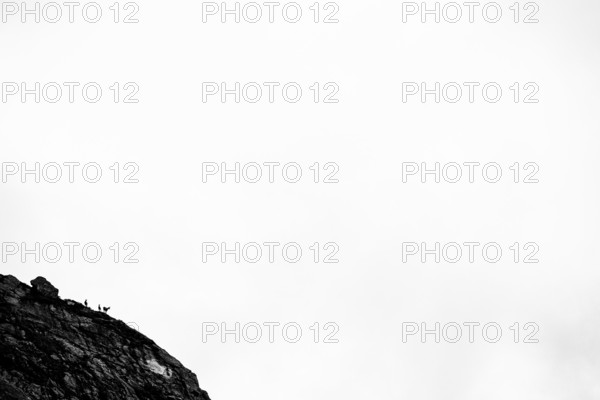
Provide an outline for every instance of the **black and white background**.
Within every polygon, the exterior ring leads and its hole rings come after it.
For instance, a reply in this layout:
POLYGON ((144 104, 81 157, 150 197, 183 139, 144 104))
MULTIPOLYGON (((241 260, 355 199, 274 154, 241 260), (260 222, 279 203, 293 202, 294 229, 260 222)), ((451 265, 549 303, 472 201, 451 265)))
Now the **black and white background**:
POLYGON ((435 399, 600 399, 597 242, 600 238, 598 162, 599 140, 600 3, 590 0, 519 2, 439 2, 438 13, 422 14, 422 9, 435 10, 436 2, 364 1, 345 0, 334 2, 239 3, 239 19, 221 9, 235 10, 235 2, 176 1, 48 3, 2 2, 0 33, 0 163, 0 236, 3 272, 28 280, 42 274, 61 289, 61 297, 110 305, 112 316, 133 323, 197 374, 201 385, 216 399, 339 399, 349 397, 435 399))

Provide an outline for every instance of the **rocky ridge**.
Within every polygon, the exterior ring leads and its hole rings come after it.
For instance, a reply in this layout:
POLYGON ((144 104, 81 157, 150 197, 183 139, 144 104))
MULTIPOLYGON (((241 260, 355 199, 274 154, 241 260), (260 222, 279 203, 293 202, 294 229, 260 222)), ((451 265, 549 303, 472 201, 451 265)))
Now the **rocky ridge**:
POLYGON ((123 322, 115 319, 105 313, 92 310, 77 302, 59 298, 57 289, 44 278, 39 277, 31 281, 31 287, 12 276, 0 275, 0 400, 210 400, 208 394, 199 387, 196 375, 148 338, 123 322))

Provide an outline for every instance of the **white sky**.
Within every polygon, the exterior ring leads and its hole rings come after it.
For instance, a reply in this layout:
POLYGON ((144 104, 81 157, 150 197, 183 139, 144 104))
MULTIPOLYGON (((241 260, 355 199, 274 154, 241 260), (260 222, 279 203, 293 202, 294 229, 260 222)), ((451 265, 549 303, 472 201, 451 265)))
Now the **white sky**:
POLYGON ((61 290, 61 297, 110 306, 113 317, 138 323, 141 330, 198 375, 201 386, 215 399, 319 400, 364 397, 383 399, 598 399, 598 265, 595 249, 599 237, 598 130, 600 51, 597 1, 540 1, 539 24, 514 24, 509 1, 499 1, 505 13, 498 24, 488 24, 476 13, 476 23, 420 23, 416 16, 403 25, 401 1, 340 1, 339 24, 313 24, 310 2, 300 2, 305 13, 300 23, 221 24, 216 16, 203 25, 201 1, 155 2, 140 3, 139 24, 114 24, 106 2, 101 23, 22 24, 13 16, 0 25, 0 82, 97 82, 104 88, 103 99, 96 104, 60 102, 56 104, 10 101, 0 105, 0 162, 95 162, 103 166, 103 180, 93 185, 79 179, 74 183, 21 183, 14 177, 0 187, 0 242, 99 242, 105 254, 100 262, 23 263, 13 255, 0 268, 26 282, 42 274, 61 290), (306 175, 300 183, 221 184, 216 178, 202 184, 202 162, 298 162, 306 175), (416 178, 402 184, 402 162, 462 162, 499 163, 505 172, 500 183, 421 184, 416 178), (305 90, 302 102, 248 103, 201 102, 202 82, 298 82, 305 90), (271 242, 299 242, 305 253, 300 263, 220 263, 217 256, 202 264, 202 242, 271 242), (500 263, 420 263, 417 256, 402 264, 402 242, 471 242, 499 242, 505 253, 500 263), (505 90, 501 102, 420 103, 417 97, 405 104, 401 99, 402 82, 473 82, 498 82, 505 90), (402 344, 402 323, 498 322, 505 332, 500 343, 488 344, 479 335, 474 343, 419 343, 417 336, 402 344), (292 345, 277 335, 275 343, 221 343, 216 336, 202 344, 202 322, 227 322, 231 328, 235 323, 296 322, 303 328, 303 339, 292 345), (113 82, 137 82, 140 104, 113 104, 109 87, 113 82), (313 104, 309 86, 315 82, 339 84, 339 104, 313 104), (308 167, 317 162, 339 164, 338 184, 313 184, 308 167), (510 168, 515 163, 538 163, 540 184, 513 184, 510 168), (339 244, 338 264, 314 264, 309 246, 314 242, 339 244), (509 248, 514 242, 539 244, 538 264, 514 264, 509 248), (539 84, 538 104, 514 104, 509 86, 515 82, 539 84), (110 245, 135 241, 139 247, 139 264, 113 263, 110 245), (113 184, 111 167, 115 162, 139 164, 138 184, 113 184), (512 323, 538 323, 538 344, 512 343, 512 323), (310 328, 316 322, 338 324, 337 344, 313 343, 310 328))

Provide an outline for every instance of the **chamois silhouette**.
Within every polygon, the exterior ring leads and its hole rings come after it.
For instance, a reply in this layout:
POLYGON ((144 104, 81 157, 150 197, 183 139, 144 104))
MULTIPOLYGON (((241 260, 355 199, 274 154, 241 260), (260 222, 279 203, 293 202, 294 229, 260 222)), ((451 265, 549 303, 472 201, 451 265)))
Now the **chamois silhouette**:
POLYGON ((102 311, 101 308, 100 304, 99 306, 98 304, 98 311, 102 311))
POLYGON ((85 307, 88 307, 88 303, 87 298, 84 302, 85 307))
POLYGON ((110 309, 112 307, 102 307, 104 312, 107 313, 110 309))

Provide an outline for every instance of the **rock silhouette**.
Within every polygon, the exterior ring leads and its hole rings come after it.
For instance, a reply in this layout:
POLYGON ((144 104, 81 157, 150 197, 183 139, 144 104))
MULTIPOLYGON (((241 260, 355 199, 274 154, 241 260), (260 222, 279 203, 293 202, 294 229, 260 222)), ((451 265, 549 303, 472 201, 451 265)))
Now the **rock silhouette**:
POLYGON ((57 290, 45 279, 41 277, 31 281, 32 287, 22 283, 16 277, 0 275, 0 399, 7 400, 210 400, 208 394, 199 388, 196 375, 148 338, 134 329, 102 312, 96 312, 75 301, 59 299, 57 290))
POLYGON ((39 277, 31 281, 32 286, 34 290, 42 295, 53 298, 58 298, 59 291, 43 277, 39 277))

